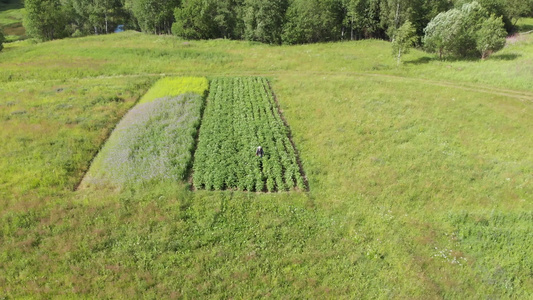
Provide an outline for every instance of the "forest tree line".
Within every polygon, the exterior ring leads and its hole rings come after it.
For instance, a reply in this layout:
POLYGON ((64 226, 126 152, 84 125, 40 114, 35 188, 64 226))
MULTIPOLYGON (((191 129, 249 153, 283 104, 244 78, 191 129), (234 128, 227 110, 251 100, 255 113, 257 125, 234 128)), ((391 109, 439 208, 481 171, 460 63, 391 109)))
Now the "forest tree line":
MULTIPOLYGON (((41 40, 48 40, 74 36, 111 33, 120 23, 127 29, 156 34, 173 34, 186 39, 208 39, 223 38, 254 41, 272 44, 295 44, 375 38, 392 40, 395 32, 408 21, 412 26, 417 37, 417 43, 421 43, 425 34, 424 30, 432 20, 440 14, 455 8, 459 9, 472 1, 464 0, 25 0, 26 11, 25 26, 31 36, 41 40)), ((533 14, 533 0, 476 0, 484 9, 486 15, 500 20, 507 33, 511 32, 518 19, 533 14)))

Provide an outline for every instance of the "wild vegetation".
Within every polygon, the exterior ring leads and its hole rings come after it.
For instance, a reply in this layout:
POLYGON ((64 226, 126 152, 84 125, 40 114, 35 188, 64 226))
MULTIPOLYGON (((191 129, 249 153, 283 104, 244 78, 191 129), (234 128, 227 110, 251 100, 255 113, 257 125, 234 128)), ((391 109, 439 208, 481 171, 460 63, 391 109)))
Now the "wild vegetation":
MULTIPOLYGON (((1 296, 12 298, 284 298, 512 298, 529 299, 533 295, 532 266, 533 157, 533 100, 532 74, 533 36, 527 34, 512 36, 502 50, 484 60, 459 60, 414 50, 402 57, 403 65, 397 67, 390 43, 377 40, 278 47, 241 41, 182 41, 173 37, 127 32, 34 44, 30 41, 7 43, 0 55, 0 277, 1 296), (163 76, 268 77, 293 136, 309 183, 309 192, 255 193, 236 191, 191 191, 188 182, 151 182, 141 187, 128 187, 119 191, 91 189, 73 191, 112 129, 153 83, 163 76)), ((533 19, 521 19, 517 24, 522 31, 533 30, 533 19)))
POLYGON ((282 120, 268 82, 263 78, 245 78, 215 78, 211 83, 210 93, 200 132, 198 148, 195 156, 194 171, 194 184, 196 188, 204 188, 208 190, 236 189, 251 191, 282 191, 291 189, 296 186, 302 190, 306 188, 300 171, 295 150, 288 136, 288 130, 282 120), (259 146, 263 147, 264 155, 258 156, 255 149, 259 146))
POLYGON ((80 188, 90 187, 99 189, 110 188, 121 189, 128 187, 141 186, 152 181, 165 182, 174 182, 186 179, 187 173, 191 164, 203 102, 203 98, 195 94, 183 94, 179 96, 161 98, 148 103, 138 104, 127 114, 117 126, 101 151, 93 162, 89 171, 83 179, 80 188))
POLYGON ((23 15, 23 4, 21 0, 2 0, 0 3, 0 35, 4 35, 5 39, 4 42, 11 42, 23 39, 25 38, 25 29, 22 25, 23 15))
POLYGON ((418 46, 424 34, 424 29, 437 15, 475 2, 486 10, 487 15, 499 20, 497 29, 501 29, 509 33, 515 29, 516 22, 522 17, 532 15, 532 0, 512 0, 512 4, 505 0, 435 0, 431 1, 415 0, 240 0, 136 0, 114 1, 56 0, 26 0, 27 17, 26 26, 33 37, 43 40, 91 34, 111 33, 120 23, 127 28, 155 34, 172 33, 184 39, 213 39, 217 38, 242 39, 273 44, 296 44, 369 38, 392 39, 400 27, 409 22, 415 31, 418 46))
POLYGON ((192 163, 192 157, 204 102, 204 97, 208 87, 208 82, 206 78, 191 77, 166 77, 157 81, 140 100, 138 104, 124 116, 92 163, 90 168, 80 185, 81 189, 90 187, 94 189, 111 189, 138 188, 151 182, 176 182, 186 179, 192 163))
POLYGON ((91 160, 107 137, 114 126, 134 103, 139 95, 150 81, 146 78, 124 79, 77 79, 60 82, 2 82, 1 88, 2 98, 0 104, 0 119, 2 123, 0 150, 1 155, 0 166, 2 170, 0 175, 2 206, 7 207, 23 195, 32 198, 44 197, 50 193, 73 190, 79 182, 83 173, 88 169, 91 160))
POLYGON ((491 52, 497 51, 503 48, 505 44, 505 38, 507 34, 504 28, 502 17, 497 18, 493 15, 489 15, 488 9, 483 8, 477 1, 463 5, 460 9, 453 9, 438 15, 431 21, 425 29, 424 44, 427 50, 438 53, 441 58, 445 54, 451 54, 464 57, 477 52, 482 58, 486 58, 491 52))

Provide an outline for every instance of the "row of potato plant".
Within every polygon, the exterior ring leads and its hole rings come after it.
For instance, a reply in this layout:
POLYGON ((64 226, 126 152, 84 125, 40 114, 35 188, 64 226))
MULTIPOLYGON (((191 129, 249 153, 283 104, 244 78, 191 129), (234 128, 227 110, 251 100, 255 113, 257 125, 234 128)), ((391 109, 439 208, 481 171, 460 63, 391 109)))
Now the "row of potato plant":
POLYGON ((200 131, 198 146, 195 157, 193 181, 197 189, 217 190, 232 189, 251 191, 266 191, 270 192, 291 190, 296 187, 301 190, 305 189, 304 181, 298 164, 296 152, 289 138, 289 133, 278 111, 274 96, 266 79, 255 77, 239 77, 235 78, 214 78, 210 85, 210 92, 200 131), (262 147, 264 151, 264 157, 257 157, 255 151, 258 146, 262 147))

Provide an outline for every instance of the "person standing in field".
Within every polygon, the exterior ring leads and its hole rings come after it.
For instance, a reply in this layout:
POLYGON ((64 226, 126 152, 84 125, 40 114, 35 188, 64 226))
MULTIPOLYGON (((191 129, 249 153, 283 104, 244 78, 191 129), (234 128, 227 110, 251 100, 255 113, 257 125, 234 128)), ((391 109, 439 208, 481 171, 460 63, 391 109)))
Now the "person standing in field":
POLYGON ((261 146, 258 146, 256 150, 256 156, 258 156, 262 158, 264 154, 264 152, 261 146))

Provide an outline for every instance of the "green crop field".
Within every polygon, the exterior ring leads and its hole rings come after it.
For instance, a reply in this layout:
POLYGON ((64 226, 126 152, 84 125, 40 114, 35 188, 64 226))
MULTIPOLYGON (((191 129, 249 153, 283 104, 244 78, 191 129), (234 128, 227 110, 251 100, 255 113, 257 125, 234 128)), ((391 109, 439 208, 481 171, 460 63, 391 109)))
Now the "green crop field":
POLYGON ((194 184, 196 188, 213 189, 217 190, 238 188, 239 190, 258 191, 283 191, 298 186, 301 190, 305 189, 303 177, 300 171, 295 150, 288 136, 288 130, 282 120, 268 83, 264 78, 220 78, 212 81, 208 103, 204 116, 199 139, 198 150, 195 155, 194 176, 194 184), (255 152, 257 146, 261 146, 264 151, 264 156, 258 157, 255 152))
MULTIPOLYGON (((6 44, 0 55, 0 298, 272 298, 529 299, 533 297, 533 187, 533 34, 514 36, 503 50, 484 60, 443 60, 416 49, 402 58, 405 63, 397 68, 389 42, 372 40, 293 46, 274 46, 229 40, 185 41, 169 36, 128 32, 33 44, 30 40, 6 44), (153 123, 175 119, 197 96, 172 96, 162 101, 160 92, 139 103, 150 87, 164 90, 156 84, 160 78, 206 76, 211 82, 209 98, 217 95, 213 88, 224 82, 251 81, 272 86, 260 98, 270 102, 274 92, 308 181, 308 190, 262 193, 232 189, 217 191, 190 188, 196 183, 183 179, 118 182, 123 188, 76 188, 99 152, 105 156, 107 144, 113 145, 112 131, 140 107, 163 105, 165 113, 153 123)), ((176 138, 171 147, 179 145, 178 135, 150 135, 145 126, 146 147, 176 138)), ((147 161, 133 167, 146 168, 155 152, 139 151, 147 161)), ((220 109, 240 108, 228 100, 220 109)), ((521 28, 529 28, 531 19, 524 19, 521 28)), ((252 158, 256 144, 250 143, 250 151, 252 158)), ((206 106, 205 118, 213 118, 206 106)), ((265 146, 267 156, 274 148, 265 146)))

